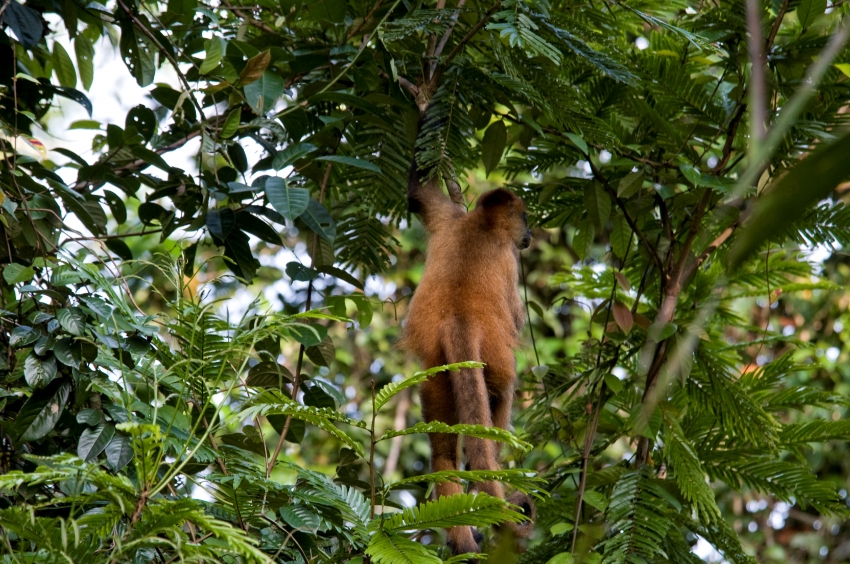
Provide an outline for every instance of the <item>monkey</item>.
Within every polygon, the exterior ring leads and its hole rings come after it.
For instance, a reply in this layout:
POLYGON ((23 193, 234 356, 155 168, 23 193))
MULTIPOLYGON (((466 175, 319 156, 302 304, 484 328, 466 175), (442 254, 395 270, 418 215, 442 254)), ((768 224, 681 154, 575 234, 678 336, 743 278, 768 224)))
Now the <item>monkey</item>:
MULTIPOLYGON (((466 361, 481 361, 486 367, 435 374, 420 385, 420 396, 424 420, 450 424, 475 424, 508 429, 516 378, 515 351, 526 316, 518 288, 519 251, 529 247, 531 238, 525 205, 519 197, 502 188, 481 194, 474 210, 469 213, 443 193, 436 176, 423 184, 414 158, 408 181, 408 205, 411 212, 418 214, 429 236, 423 277, 410 302, 400 344, 402 349, 418 357, 425 368, 466 361)), ((459 470, 458 435, 435 433, 429 435, 431 447, 431 471, 459 470)), ((468 466, 471 470, 499 470, 498 445, 492 441, 467 436, 463 440, 468 466)), ((454 555, 479 551, 480 534, 465 526, 448 529, 448 544, 454 555)), ((517 537, 529 537, 533 527, 534 505, 528 495, 515 491, 507 500, 520 507, 529 519, 519 524, 508 524, 517 537)), ((442 482, 436 486, 436 497, 460 494, 463 486, 455 482, 442 482)), ((475 485, 479 490, 496 497, 505 498, 501 483, 490 481, 475 485)))

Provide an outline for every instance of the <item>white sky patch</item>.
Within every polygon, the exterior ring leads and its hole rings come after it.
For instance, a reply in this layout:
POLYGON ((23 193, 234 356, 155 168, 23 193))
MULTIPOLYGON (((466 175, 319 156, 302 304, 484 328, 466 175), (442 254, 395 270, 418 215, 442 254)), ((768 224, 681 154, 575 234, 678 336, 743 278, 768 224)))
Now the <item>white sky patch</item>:
POLYGON ((642 37, 638 37, 637 39, 636 37, 635 43, 636 47, 640 50, 644 50, 648 48, 649 46, 649 42, 646 38, 642 37))

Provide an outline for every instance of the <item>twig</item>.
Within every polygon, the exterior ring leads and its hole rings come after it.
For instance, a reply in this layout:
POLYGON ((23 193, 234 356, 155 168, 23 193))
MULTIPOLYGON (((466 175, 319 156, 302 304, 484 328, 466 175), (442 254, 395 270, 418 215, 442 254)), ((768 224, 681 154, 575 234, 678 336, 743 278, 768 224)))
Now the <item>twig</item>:
MULTIPOLYGON (((411 403, 409 390, 403 390, 399 395, 399 399, 396 408, 393 424, 393 429, 399 431, 405 428, 406 419, 411 403)), ((383 475, 389 475, 395 472, 400 456, 403 439, 402 435, 391 438, 391 446, 383 470, 383 475)))
POLYGON ((370 429, 370 457, 369 461, 370 475, 371 502, 370 507, 370 517, 374 518, 376 502, 376 493, 375 474, 374 459, 376 444, 375 424, 377 412, 376 407, 376 398, 375 381, 372 377, 371 383, 372 418, 370 429))
POLYGON ((246 21, 250 25, 265 32, 276 34, 277 30, 260 21, 254 19, 244 12, 241 8, 233 6, 228 0, 221 0, 225 7, 246 21))
POLYGON ((11 3, 11 0, 6 0, 3 5, 0 9, 0 23, 2 20, 2 16, 3 14, 11 3))
POLYGON ((123 0, 117 0, 118 3, 132 21, 169 61, 173 67, 175 72, 181 80, 186 88, 190 93, 188 97, 196 108, 201 119, 204 117, 203 110, 197 100, 191 94, 192 88, 188 80, 179 67, 178 63, 171 54, 159 41, 153 34, 124 3, 123 0))
POLYGON ((106 235, 95 237, 84 237, 86 236, 65 239, 65 242, 74 241, 94 240, 115 239, 149 235, 162 232, 161 228, 153 230, 122 234, 106 235))
POLYGON ((486 24, 492 16, 502 5, 501 0, 498 0, 484 15, 470 30, 460 41, 443 61, 429 82, 429 91, 433 92, 441 76, 450 62, 462 51, 465 46, 486 24))
POLYGON ((638 228, 636 223, 630 215, 621 199, 617 196, 616 192, 605 177, 604 177, 588 155, 585 155, 586 160, 590 165, 593 176, 600 182, 623 213, 626 220, 632 230, 636 233, 642 244, 658 267, 660 274, 663 279, 666 275, 666 271, 662 261, 655 248, 650 245, 643 232, 638 228))
POLYGON ((773 45, 773 43, 780 27, 789 4, 789 0, 784 0, 768 35, 765 45, 764 54, 768 55, 773 45))
POLYGON ((346 35, 349 40, 357 34, 366 24, 372 17, 382 4, 384 0, 377 0, 377 1, 372 8, 360 23, 359 25, 354 28, 346 35))
POLYGON ((467 0, 459 0, 456 10, 458 10, 452 17, 452 22, 443 35, 434 52, 434 57, 438 58, 441 54, 457 23, 460 10, 465 4, 467 0))
POLYGON ((751 137, 749 147, 751 156, 759 155, 760 151, 760 145, 766 133, 765 121, 766 117, 765 56, 764 58, 761 24, 761 8, 759 0, 746 0, 746 10, 747 26, 749 31, 748 48, 751 65, 751 76, 749 92, 749 100, 752 116, 750 120, 751 137))

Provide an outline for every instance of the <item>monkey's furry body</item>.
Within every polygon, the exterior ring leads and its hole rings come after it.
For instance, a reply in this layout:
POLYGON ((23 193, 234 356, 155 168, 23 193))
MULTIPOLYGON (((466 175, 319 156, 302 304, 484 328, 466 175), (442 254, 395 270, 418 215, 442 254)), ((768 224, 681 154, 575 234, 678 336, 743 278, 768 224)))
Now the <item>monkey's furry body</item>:
MULTIPOLYGON (((518 249, 527 247, 530 241, 523 202, 510 192, 500 189, 482 194, 475 209, 468 213, 442 193, 436 180, 421 184, 413 171, 409 183, 409 204, 412 212, 419 214, 429 235, 424 275, 411 301, 401 343, 403 348, 415 354, 426 368, 471 360, 486 363, 486 368, 436 374, 421 385, 421 400, 424 419, 451 424, 474 424, 509 428, 516 377, 514 349, 525 320, 525 312, 518 290, 518 249)), ((432 471, 459 469, 457 434, 430 434, 432 471)), ((465 436, 464 445, 469 468, 475 470, 499 470, 498 446, 491 441, 465 436)), ((479 548, 470 527, 455 527, 448 532, 449 543, 455 553, 478 552, 479 548)), ((444 482, 436 486, 438 496, 460 493, 463 486, 454 482, 444 482)), ((477 488, 491 495, 504 498, 502 487, 498 482, 483 482, 477 488)), ((529 498, 516 492, 509 501, 521 506, 529 516, 534 509, 529 498)), ((530 533, 531 523, 513 526, 515 533, 525 537, 530 533)))

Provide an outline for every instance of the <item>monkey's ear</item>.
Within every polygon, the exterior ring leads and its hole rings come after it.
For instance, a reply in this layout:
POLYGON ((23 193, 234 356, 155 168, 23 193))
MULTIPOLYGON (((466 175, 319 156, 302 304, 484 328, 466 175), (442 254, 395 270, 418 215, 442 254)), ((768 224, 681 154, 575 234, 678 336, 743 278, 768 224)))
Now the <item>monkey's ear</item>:
POLYGON ((486 209, 490 209, 511 204, 518 198, 515 195, 504 189, 501 188, 487 192, 479 198, 478 206, 486 209))

